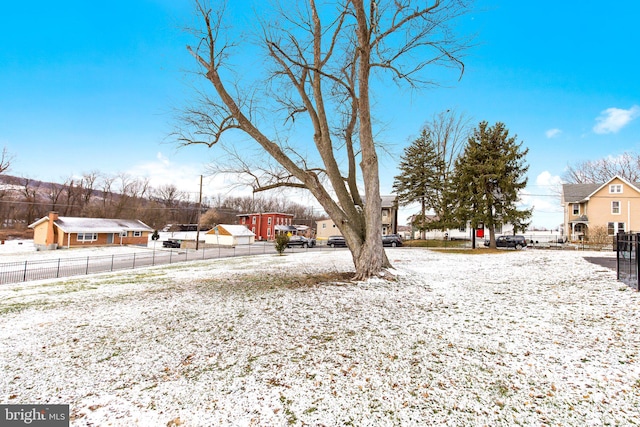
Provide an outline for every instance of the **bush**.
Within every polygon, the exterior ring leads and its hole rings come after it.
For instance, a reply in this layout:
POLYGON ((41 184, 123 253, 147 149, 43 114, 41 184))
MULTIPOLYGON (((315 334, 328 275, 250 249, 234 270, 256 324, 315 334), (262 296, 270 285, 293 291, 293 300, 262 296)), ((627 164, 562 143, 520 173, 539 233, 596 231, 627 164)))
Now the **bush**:
POLYGON ((603 226, 593 226, 588 229, 587 236, 587 243, 592 246, 594 246, 601 249, 606 246, 609 246, 613 244, 613 237, 609 236, 607 227, 603 226))
POLYGON ((286 233, 281 233, 276 236, 275 243, 275 248, 279 255, 282 255, 286 249, 289 242, 289 237, 286 233))

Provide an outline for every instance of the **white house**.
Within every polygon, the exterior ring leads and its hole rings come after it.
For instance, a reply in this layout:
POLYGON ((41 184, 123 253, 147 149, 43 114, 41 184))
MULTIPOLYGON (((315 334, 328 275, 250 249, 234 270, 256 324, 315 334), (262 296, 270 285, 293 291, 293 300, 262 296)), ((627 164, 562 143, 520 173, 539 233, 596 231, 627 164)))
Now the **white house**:
POLYGON ((245 225, 236 225, 220 224, 210 230, 205 235, 205 243, 214 245, 227 246, 245 245, 254 243, 255 239, 255 234, 249 230, 245 225))

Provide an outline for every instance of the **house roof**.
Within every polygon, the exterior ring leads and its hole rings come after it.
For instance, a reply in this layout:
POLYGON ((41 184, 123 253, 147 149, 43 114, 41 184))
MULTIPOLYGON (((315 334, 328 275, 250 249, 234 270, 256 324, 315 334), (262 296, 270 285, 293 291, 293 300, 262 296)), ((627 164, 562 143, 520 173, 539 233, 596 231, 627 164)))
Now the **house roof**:
MULTIPOLYGON (((54 220, 54 224, 61 230, 66 233, 90 232, 99 233, 119 233, 125 231, 146 231, 151 232, 154 230, 142 222, 137 220, 98 218, 66 217, 58 217, 58 219, 54 220)), ((41 219, 28 226, 34 228, 41 223, 51 220, 48 216, 41 219)))
POLYGON ((236 216, 240 217, 257 216, 268 216, 275 215, 284 216, 288 216, 292 217, 295 215, 291 214, 278 212, 267 212, 263 213, 249 213, 237 214, 236 216))
POLYGON ((614 180, 619 179, 639 192, 640 192, 640 182, 632 183, 623 178, 618 176, 615 176, 604 183, 574 184, 563 184, 563 197, 564 203, 577 203, 586 201, 594 194, 614 180))
POLYGON ((574 203, 581 202, 585 200, 592 194, 602 186, 602 184, 563 184, 563 197, 565 203, 574 203))
POLYGON ((393 207, 397 206, 397 196, 395 195, 382 195, 381 197, 382 203, 381 207, 386 208, 393 207))
POLYGON ((210 230, 205 234, 216 234, 219 228, 226 230, 230 235, 239 237, 246 236, 255 236, 255 234, 249 230, 246 226, 242 225, 220 224, 210 230))

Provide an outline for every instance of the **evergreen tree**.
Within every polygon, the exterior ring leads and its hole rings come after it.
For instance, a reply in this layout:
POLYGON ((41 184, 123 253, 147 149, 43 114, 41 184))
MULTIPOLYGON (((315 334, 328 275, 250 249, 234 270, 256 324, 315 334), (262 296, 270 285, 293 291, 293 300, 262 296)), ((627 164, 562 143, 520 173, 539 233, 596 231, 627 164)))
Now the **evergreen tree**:
POLYGON ((488 228, 490 237, 490 247, 495 248, 495 227, 500 224, 511 223, 517 228, 525 229, 532 210, 519 210, 516 205, 519 198, 519 191, 525 188, 527 181, 526 175, 528 168, 524 160, 528 150, 516 142, 516 136, 509 137, 509 132, 503 123, 498 122, 492 128, 483 120, 470 137, 464 152, 456 161, 452 187, 453 192, 448 196, 451 203, 451 220, 459 224, 463 224, 469 221, 474 229, 481 224, 488 228))
POLYGON ((425 238, 425 230, 430 227, 426 217, 427 210, 432 209, 439 214, 442 188, 441 176, 445 164, 438 154, 437 149, 429 133, 424 129, 420 136, 409 146, 405 148, 399 167, 401 173, 394 178, 393 190, 397 195, 400 205, 407 205, 418 201, 421 206, 421 213, 414 223, 421 232, 421 238, 425 238))

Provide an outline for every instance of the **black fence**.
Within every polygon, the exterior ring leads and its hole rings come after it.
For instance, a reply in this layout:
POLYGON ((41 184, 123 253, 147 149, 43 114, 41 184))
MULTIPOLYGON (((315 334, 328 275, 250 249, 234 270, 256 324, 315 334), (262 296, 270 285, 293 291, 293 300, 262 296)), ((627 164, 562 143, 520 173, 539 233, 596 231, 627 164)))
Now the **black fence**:
MULTIPOLYGON (((276 253, 273 243, 262 243, 250 245, 239 245, 235 247, 204 247, 198 250, 192 249, 148 249, 125 254, 119 254, 34 260, 0 263, 0 284, 17 283, 35 280, 50 279, 115 271, 198 260, 267 254, 276 253)), ((321 249, 317 248, 312 249, 292 247, 285 251, 290 252, 296 252, 321 249)))
POLYGON ((617 267, 617 279, 623 282, 636 290, 640 290, 640 284, 638 275, 639 267, 639 260, 638 255, 640 247, 640 233, 618 233, 616 237, 617 267))

